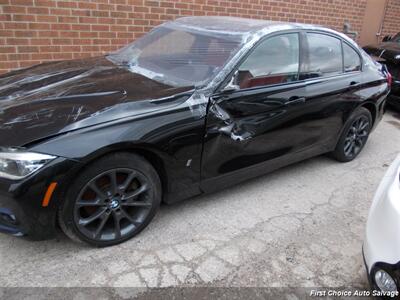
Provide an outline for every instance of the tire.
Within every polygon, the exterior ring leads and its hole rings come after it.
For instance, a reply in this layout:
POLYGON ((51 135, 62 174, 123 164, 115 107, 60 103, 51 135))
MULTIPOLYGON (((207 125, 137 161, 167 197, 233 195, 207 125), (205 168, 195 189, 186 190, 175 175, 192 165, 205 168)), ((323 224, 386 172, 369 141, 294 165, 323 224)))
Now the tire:
POLYGON ((346 123, 343 130, 335 149, 332 153, 332 155, 337 161, 344 162, 348 162, 353 160, 360 154, 366 143, 368 139, 372 126, 373 122, 371 114, 369 110, 365 108, 361 107, 354 111, 346 123))
POLYGON ((60 226, 66 235, 75 241, 89 244, 93 246, 102 247, 116 245, 132 238, 144 229, 152 220, 160 206, 162 191, 160 179, 157 173, 148 161, 136 154, 121 152, 107 155, 89 164, 70 185, 66 193, 65 202, 59 207, 58 216, 60 226))

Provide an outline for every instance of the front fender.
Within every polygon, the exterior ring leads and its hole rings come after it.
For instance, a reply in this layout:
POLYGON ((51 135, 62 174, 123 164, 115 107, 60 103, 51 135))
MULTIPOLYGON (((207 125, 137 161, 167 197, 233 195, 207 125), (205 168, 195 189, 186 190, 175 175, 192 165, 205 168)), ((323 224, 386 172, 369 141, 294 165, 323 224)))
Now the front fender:
MULTIPOLYGON (((199 184, 200 176, 200 163, 205 117, 201 115, 203 108, 199 107, 197 114, 192 106, 168 112, 161 112, 148 117, 112 122, 73 131, 51 138, 29 147, 31 151, 50 154, 78 161, 85 165, 108 153, 119 151, 134 151, 140 153, 151 153, 160 158, 164 166, 168 184, 168 194, 184 194, 176 198, 187 198, 185 190, 190 189, 199 184)), ((157 170, 158 161, 150 161, 157 170)), ((147 159, 152 160, 151 154, 147 159)))

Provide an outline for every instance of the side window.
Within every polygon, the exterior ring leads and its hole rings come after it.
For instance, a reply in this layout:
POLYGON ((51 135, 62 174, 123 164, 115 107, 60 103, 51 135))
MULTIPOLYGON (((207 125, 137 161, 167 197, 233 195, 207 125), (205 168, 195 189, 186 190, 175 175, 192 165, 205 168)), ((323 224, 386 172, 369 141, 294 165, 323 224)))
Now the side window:
POLYGON ((338 38, 332 37, 328 35, 321 34, 315 33, 307 33, 307 37, 309 53, 308 57, 309 59, 307 71, 306 73, 308 78, 327 76, 338 74, 343 72, 343 66, 341 42, 338 38))
POLYGON ((299 62, 299 37, 297 33, 290 33, 269 38, 258 45, 242 64, 238 70, 238 84, 242 89, 247 88, 277 84, 290 82, 298 80, 299 62))
POLYGON ((361 71, 361 61, 360 57, 356 51, 351 47, 345 43, 343 41, 343 46, 344 64, 344 68, 345 72, 361 71))

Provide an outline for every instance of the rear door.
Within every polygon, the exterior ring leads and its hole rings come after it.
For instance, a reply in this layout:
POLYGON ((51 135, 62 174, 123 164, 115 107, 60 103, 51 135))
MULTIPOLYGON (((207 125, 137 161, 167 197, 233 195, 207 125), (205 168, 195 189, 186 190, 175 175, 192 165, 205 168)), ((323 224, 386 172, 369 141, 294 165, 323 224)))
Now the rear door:
POLYGON ((313 109, 315 120, 320 120, 319 125, 319 143, 323 145, 330 151, 335 145, 344 123, 348 116, 358 104, 361 99, 360 89, 362 80, 361 63, 361 59, 357 51, 349 44, 336 36, 320 32, 306 32, 306 45, 307 49, 305 58, 304 69, 301 76, 307 82, 306 87, 306 96, 308 104, 313 109))

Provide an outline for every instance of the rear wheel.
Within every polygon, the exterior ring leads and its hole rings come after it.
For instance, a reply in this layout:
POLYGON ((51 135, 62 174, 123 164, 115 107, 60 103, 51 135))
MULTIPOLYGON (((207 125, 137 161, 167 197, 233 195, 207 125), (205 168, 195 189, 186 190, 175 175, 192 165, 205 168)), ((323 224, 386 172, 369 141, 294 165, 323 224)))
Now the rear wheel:
POLYGON ((372 128, 372 117, 370 112, 365 108, 361 107, 356 110, 349 119, 345 126, 341 136, 335 149, 332 154, 335 159, 342 162, 347 162, 352 160, 356 158, 362 150, 366 143, 368 139, 370 132, 372 128))
POLYGON ((159 177, 153 167, 143 158, 137 155, 129 153, 115 153, 102 158, 88 166, 79 176, 70 187, 65 201, 60 209, 59 216, 60 225, 65 233, 74 240, 82 241, 97 246, 109 246, 117 244, 132 238, 147 226, 154 216, 161 202, 161 186, 159 177))

